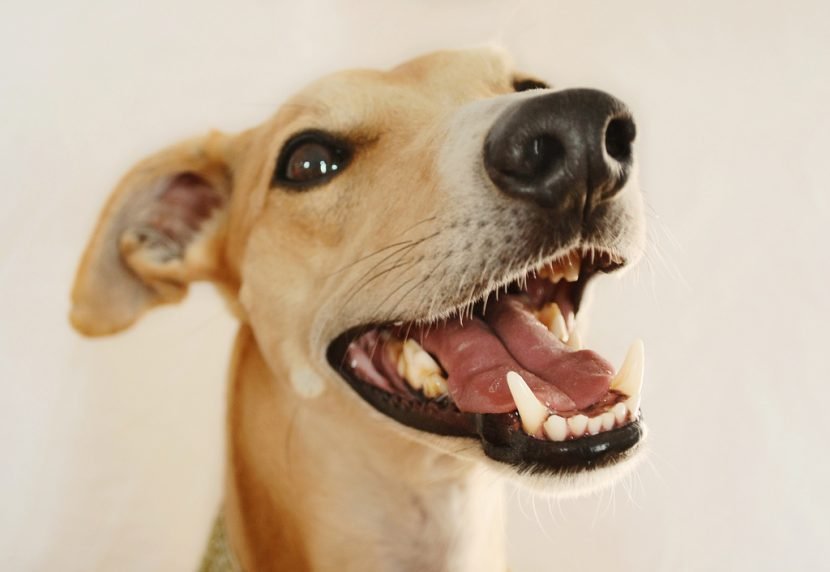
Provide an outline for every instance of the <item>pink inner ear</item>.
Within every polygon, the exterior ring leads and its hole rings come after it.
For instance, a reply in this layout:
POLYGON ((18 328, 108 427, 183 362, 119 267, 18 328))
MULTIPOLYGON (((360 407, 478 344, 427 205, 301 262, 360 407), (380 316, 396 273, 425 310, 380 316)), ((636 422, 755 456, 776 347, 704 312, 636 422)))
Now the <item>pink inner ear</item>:
POLYGON ((156 199, 147 221, 148 226, 161 233, 183 247, 189 242, 204 222, 210 218, 214 210, 224 204, 226 198, 201 176, 191 172, 186 172, 174 176, 156 199))

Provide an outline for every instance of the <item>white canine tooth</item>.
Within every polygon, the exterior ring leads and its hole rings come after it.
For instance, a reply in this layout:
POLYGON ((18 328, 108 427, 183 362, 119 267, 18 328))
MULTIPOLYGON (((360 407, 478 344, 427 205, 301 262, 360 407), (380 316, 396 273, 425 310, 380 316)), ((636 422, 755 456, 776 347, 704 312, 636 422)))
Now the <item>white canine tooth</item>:
POLYGON ((618 424, 623 424, 625 421, 627 416, 628 410, 625 404, 621 402, 617 403, 611 410, 613 412, 615 419, 618 424))
POLYGON ((548 438, 553 441, 564 441, 568 435, 568 425, 565 419, 555 414, 550 416, 544 424, 544 431, 548 438))
POLYGON ((611 411, 607 411, 600 416, 602 421, 602 430, 605 431, 611 430, 614 426, 615 422, 615 414, 611 411))
POLYGON ((592 417, 588 419, 588 423, 587 428, 589 434, 595 435, 601 431, 602 427, 602 416, 592 417))
POLYGON ((548 328, 557 338, 564 342, 567 342, 569 337, 568 329, 566 325, 565 320, 557 303, 551 303, 551 316, 548 328))
POLYGON ((523 378, 517 372, 511 371, 507 373, 506 380, 509 388, 519 413, 525 433, 536 435, 544 422, 551 413, 547 408, 533 393, 523 378))
POLYGON ((567 345, 574 350, 578 350, 582 349, 582 343, 581 339, 576 330, 573 330, 569 335, 567 342, 567 345))
POLYGON ((626 408, 631 412, 632 418, 636 419, 639 415, 640 404, 641 398, 640 394, 631 397, 625 401, 626 408))
POLYGON ((584 415, 581 414, 574 416, 567 419, 568 427, 571 434, 575 437, 579 437, 583 436, 587 428, 588 422, 588 417, 584 415))
POLYGON ((561 314, 555 316, 553 321, 551 325, 552 329, 551 330, 557 338, 566 343, 569 337, 567 328, 564 319, 561 314))
POLYGON ((628 352, 622 365, 610 384, 611 388, 619 391, 629 397, 639 396, 642 388, 644 373, 644 346, 642 340, 637 339, 633 342, 628 352))

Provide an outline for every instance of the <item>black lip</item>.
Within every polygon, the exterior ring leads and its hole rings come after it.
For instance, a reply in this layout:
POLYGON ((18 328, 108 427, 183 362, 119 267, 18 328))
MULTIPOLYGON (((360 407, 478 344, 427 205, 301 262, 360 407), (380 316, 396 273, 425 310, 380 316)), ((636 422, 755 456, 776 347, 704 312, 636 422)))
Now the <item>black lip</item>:
POLYGON ((643 434, 642 424, 638 419, 619 428, 593 435, 561 442, 545 441, 531 437, 521 430, 518 415, 514 413, 499 415, 477 415, 477 429, 485 454, 498 461, 525 467, 531 472, 554 472, 562 470, 582 470, 611 465, 620 460, 639 442, 643 434))
POLYGON ((486 455, 492 459, 518 467, 527 472, 536 473, 572 472, 608 466, 622 459, 642 438, 643 428, 639 419, 620 428, 563 442, 545 441, 531 437, 522 431, 517 413, 497 414, 462 413, 452 403, 432 400, 419 400, 391 393, 371 385, 356 377, 346 365, 344 357, 349 343, 370 325, 346 332, 334 340, 328 348, 327 357, 330 364, 360 396, 377 410, 401 424, 423 431, 445 436, 478 438, 486 455))

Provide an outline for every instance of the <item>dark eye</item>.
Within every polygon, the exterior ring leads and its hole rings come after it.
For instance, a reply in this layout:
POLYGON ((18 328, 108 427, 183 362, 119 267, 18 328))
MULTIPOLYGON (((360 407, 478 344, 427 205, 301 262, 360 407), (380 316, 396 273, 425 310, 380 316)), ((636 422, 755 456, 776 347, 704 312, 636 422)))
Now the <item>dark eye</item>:
POLYGON ((536 89, 545 89, 550 87, 548 84, 540 80, 528 78, 522 79, 515 79, 513 82, 513 87, 516 92, 520 92, 525 91, 536 89))
POLYGON ((305 133, 291 139, 282 150, 273 179, 273 183, 289 186, 308 187, 323 183, 339 173, 345 167, 349 154, 345 146, 339 143, 328 135, 321 133, 305 133))

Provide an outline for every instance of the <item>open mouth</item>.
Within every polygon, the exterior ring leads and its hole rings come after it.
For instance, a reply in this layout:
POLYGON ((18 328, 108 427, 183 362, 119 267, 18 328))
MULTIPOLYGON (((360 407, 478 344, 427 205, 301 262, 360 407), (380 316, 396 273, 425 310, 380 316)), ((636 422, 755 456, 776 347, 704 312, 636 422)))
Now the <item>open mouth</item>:
POLYGON ((639 340, 632 345, 619 371, 594 351, 582 348, 575 326, 585 285, 596 275, 624 265, 610 253, 574 249, 487 295, 471 308, 465 306, 444 320, 364 325, 341 334, 329 345, 328 361, 367 402, 402 424, 435 434, 479 438, 487 456, 534 471, 578 470, 611 464, 623 457, 641 439, 640 396, 643 378, 643 347, 639 340))

